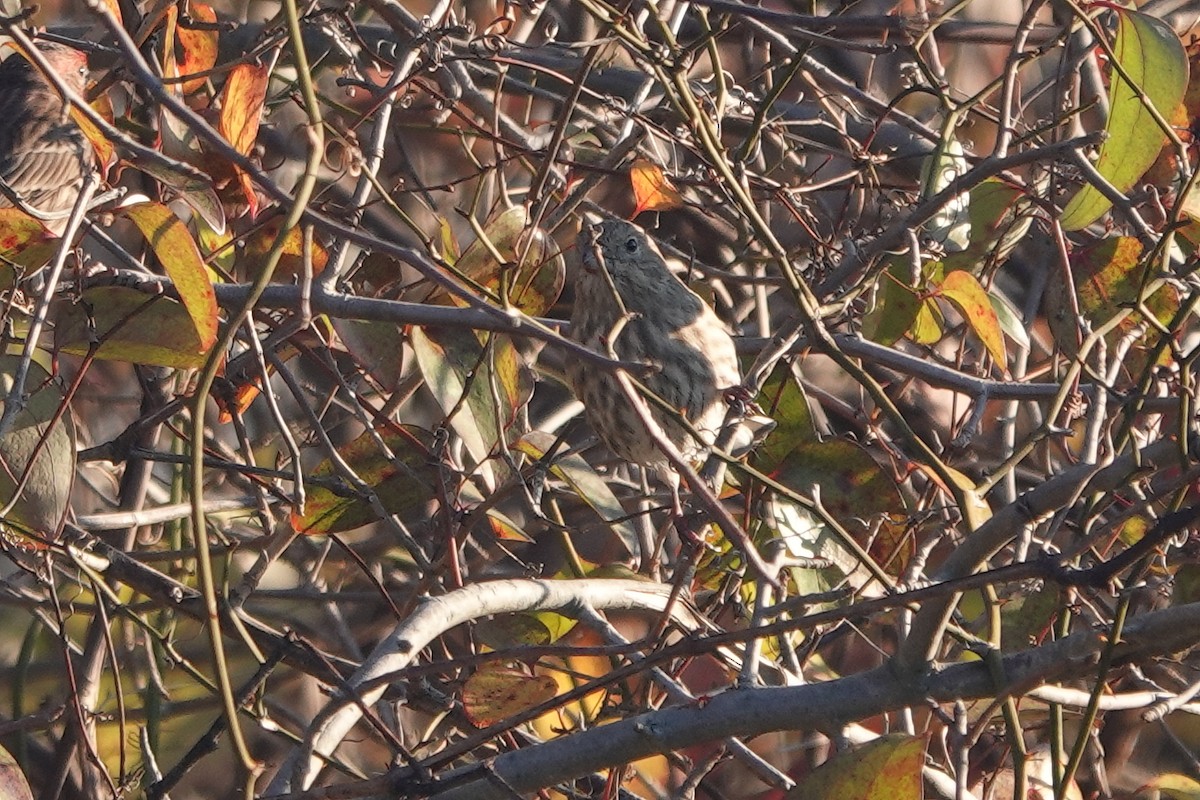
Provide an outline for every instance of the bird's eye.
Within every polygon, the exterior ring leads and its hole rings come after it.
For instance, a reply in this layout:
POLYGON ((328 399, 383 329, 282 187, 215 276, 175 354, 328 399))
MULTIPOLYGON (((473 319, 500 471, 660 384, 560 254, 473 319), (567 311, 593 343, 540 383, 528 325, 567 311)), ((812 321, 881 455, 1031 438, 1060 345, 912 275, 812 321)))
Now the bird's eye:
POLYGON ((637 252, 640 246, 638 241, 635 237, 631 237, 626 240, 624 246, 626 251, 632 254, 637 252))

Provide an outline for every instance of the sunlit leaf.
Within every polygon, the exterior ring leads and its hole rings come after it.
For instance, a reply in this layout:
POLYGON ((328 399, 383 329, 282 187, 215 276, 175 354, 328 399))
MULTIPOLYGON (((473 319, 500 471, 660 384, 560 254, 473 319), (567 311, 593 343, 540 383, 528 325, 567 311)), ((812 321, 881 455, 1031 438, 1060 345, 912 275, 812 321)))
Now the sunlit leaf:
POLYGON ((876 304, 864 320, 863 335, 869 340, 888 345, 893 344, 909 332, 920 308, 922 299, 916 289, 908 285, 908 265, 906 257, 894 257, 889 260, 888 266, 880 278, 876 304))
MULTIPOLYGON (((459 273, 498 294, 506 289, 508 301, 524 313, 537 316, 546 313, 558 299, 565 283, 566 268, 564 259, 556 244, 542 230, 531 226, 527 207, 515 206, 502 211, 482 226, 487 241, 475 240, 457 257, 450 259, 459 273), (498 261, 493 250, 503 259, 498 261)), ((441 228, 443 249, 448 253, 456 252, 457 247, 447 224, 443 222, 441 228)), ((463 302, 438 288, 426 298, 426 302, 454 302, 462 306, 463 302)))
MULTIPOLYGON (((83 113, 72 106, 70 113, 73 120, 83 133, 93 148, 96 156, 96 164, 102 176, 107 176, 109 168, 117 159, 115 147, 105 134, 83 113)), ((90 104, 92 109, 104 119, 111 124, 115 118, 110 97, 106 94, 101 94, 90 104)))
MULTIPOLYGON (((1142 13, 1119 9, 1117 29, 1113 46, 1114 55, 1128 76, 1164 119, 1170 119, 1176 106, 1182 101, 1188 82, 1189 64, 1185 50, 1176 33, 1166 22, 1142 13)), ((1096 168, 1120 193, 1132 188, 1154 162, 1166 139, 1166 134, 1156 122, 1133 86, 1113 68, 1110 79, 1109 114, 1106 127, 1107 137, 1101 146, 1096 168)), ((1065 230, 1078 230, 1089 225, 1110 208, 1111 202, 1096 188, 1088 183, 1064 207, 1060 221, 1065 230)))
MULTIPOLYGON (((267 67, 253 64, 239 64, 230 71, 221 95, 221 109, 218 124, 218 130, 240 154, 249 156, 257 138, 270 76, 267 67)), ((244 195, 250 207, 252 217, 257 214, 258 202, 252 180, 239 168, 235 167, 244 195)))
MULTIPOLYGON (((433 456, 429 449, 432 437, 429 433, 411 426, 379 432, 383 442, 395 457, 390 459, 370 432, 339 448, 338 455, 375 494, 387 513, 405 515, 420 513, 433 498, 437 479, 433 456)), ((325 459, 306 475, 307 500, 303 514, 293 514, 291 522, 296 531, 307 535, 328 534, 350 530, 376 521, 378 516, 369 499, 347 484, 336 489, 328 484, 338 481, 339 471, 331 459, 325 459)))
POLYGON ((785 795, 787 800, 828 800, 833 797, 842 800, 922 800, 925 739, 901 734, 889 734, 847 753, 840 754, 816 769, 785 795))
POLYGON ((1200 800, 1200 782, 1189 776, 1181 774, 1170 773, 1156 776, 1146 785, 1145 790, 1156 790, 1172 800, 1200 800))
POLYGON ((952 303, 962 315, 971 329, 982 341, 996 365, 1006 370, 1007 360, 1003 336, 998 318, 987 293, 974 276, 967 272, 959 270, 947 274, 940 287, 941 296, 952 303))
MULTIPOLYGON (((1079 312, 1094 326, 1102 325, 1135 304, 1143 287, 1147 271, 1155 268, 1142 257, 1143 247, 1135 237, 1110 237, 1072 253, 1071 269, 1079 312)), ((1048 284, 1046 299, 1047 318, 1058 345, 1067 355, 1074 355, 1078 336, 1076 321, 1065 311, 1070 308, 1060 271, 1054 271, 1048 284)), ((1180 300, 1178 290, 1168 283, 1162 286, 1145 301, 1145 306, 1161 323, 1168 323, 1178 308, 1180 300)), ((1111 334, 1112 340, 1128 335, 1136 326, 1145 324, 1141 312, 1127 314, 1111 334)), ((1127 359, 1127 367, 1137 369, 1134 359, 1127 359)), ((1156 333, 1150 330, 1147 335, 1154 337, 1156 333)))
POLYGON ((201 258, 198 247, 185 226, 171 210, 157 203, 141 203, 123 209, 126 216, 138 227, 165 269, 189 314, 202 351, 206 351, 215 343, 219 322, 219 312, 209 274, 201 258))
MULTIPOLYGON (((209 71, 216 63, 218 52, 218 33, 215 29, 190 27, 185 24, 179 24, 176 31, 176 39, 181 55, 178 64, 179 77, 187 78, 192 75, 209 71)), ((191 0, 188 4, 188 14, 192 20, 204 23, 214 23, 218 20, 212 6, 197 0, 191 0)), ((182 85, 182 89, 185 94, 190 94, 204 87, 207 78, 199 77, 185 80, 182 85)))
MULTIPOLYGON (((971 195, 968 191, 950 198, 926 224, 926 232, 932 240, 940 243, 949 251, 962 251, 968 246, 971 227, 969 215, 971 195)), ((923 168, 922 183, 922 198, 929 198, 941 191, 969 169, 961 143, 949 132, 944 134, 933 153, 927 158, 923 168)))
POLYGON ((132 288, 109 286, 86 289, 80 301, 63 307, 55 331, 56 348, 77 355, 88 355, 92 341, 100 342, 96 358, 170 367, 193 368, 204 364, 209 346, 200 341, 186 308, 178 302, 163 296, 150 295, 132 288))
POLYGON ((520 670, 493 664, 478 669, 465 683, 462 690, 463 709, 471 723, 480 728, 488 726, 547 701, 556 696, 557 686, 553 678, 546 675, 532 675, 520 670))
POLYGON ((15 274, 14 268, 19 268, 22 273, 31 272, 47 264, 59 247, 59 240, 48 231, 43 223, 18 208, 0 208, 0 289, 11 287, 20 275, 15 274))
POLYGON ((637 159, 630 168, 630 177, 636 206, 633 214, 634 218, 643 211, 654 211, 669 210, 681 207, 684 203, 683 197, 658 166, 649 160, 637 159))
MULTIPOLYGON (((244 248, 237 261, 242 265, 242 276, 251 282, 256 279, 267 256, 280 232, 283 220, 278 216, 260 225, 246 237, 244 248)), ((281 256, 271 280, 288 283, 304 274, 303 233, 302 227, 293 227, 286 234, 281 256)), ((319 275, 324 269, 328 261, 328 251, 314 238, 311 249, 311 266, 313 276, 319 275)))

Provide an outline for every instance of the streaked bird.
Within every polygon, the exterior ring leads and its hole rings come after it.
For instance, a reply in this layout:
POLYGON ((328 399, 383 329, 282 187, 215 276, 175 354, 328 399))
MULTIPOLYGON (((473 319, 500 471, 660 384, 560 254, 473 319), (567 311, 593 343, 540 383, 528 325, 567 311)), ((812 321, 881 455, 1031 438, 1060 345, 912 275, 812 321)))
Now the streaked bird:
MULTIPOLYGON (((580 260, 570 332, 572 338, 602 354, 610 346, 620 360, 650 364, 652 372, 640 378, 641 383, 691 424, 700 436, 696 437, 658 404, 648 402, 649 414, 673 446, 690 462, 699 459, 719 434, 727 412, 726 396, 741 385, 740 371, 731 332, 705 301, 671 273, 662 254, 647 235, 633 223, 612 219, 583 227, 577 243, 580 260), (627 314, 626 323, 617 331, 617 321, 627 314)), ((616 456, 655 469, 676 488, 678 480, 665 456, 652 439, 612 372, 576 361, 567 364, 567 375, 592 427, 616 456)))
MULTIPOLYGON (((21 53, 12 53, 0 63, 0 207, 22 206, 41 220, 51 232, 60 235, 66 226, 66 217, 76 201, 85 176, 93 169, 94 152, 90 143, 69 115, 69 107, 51 83, 21 53)), ((81 95, 87 80, 87 57, 83 52, 61 44, 41 42, 37 47, 64 84, 81 95)))

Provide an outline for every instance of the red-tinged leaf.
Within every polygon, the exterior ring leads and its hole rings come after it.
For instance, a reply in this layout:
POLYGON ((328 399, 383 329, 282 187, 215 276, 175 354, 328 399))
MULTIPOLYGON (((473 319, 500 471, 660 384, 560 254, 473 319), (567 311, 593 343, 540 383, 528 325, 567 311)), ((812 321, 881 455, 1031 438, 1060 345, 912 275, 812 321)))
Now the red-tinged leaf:
MULTIPOLYGON (((1134 237, 1110 237, 1091 246, 1079 249, 1072 255, 1071 266, 1079 312, 1095 327, 1102 326, 1137 303, 1148 271, 1157 267, 1144 259, 1142 244, 1134 237)), ((1046 307, 1048 320, 1057 343, 1069 356, 1075 353, 1078 334, 1075 321, 1063 308, 1069 308, 1060 272, 1055 270, 1047 287, 1046 307)), ((1180 297, 1177 287, 1166 283, 1145 300, 1144 306, 1160 323, 1169 324, 1179 307, 1180 297)), ((1146 323, 1140 310, 1126 315, 1110 334, 1110 341, 1115 341, 1130 334, 1135 327, 1146 323)), ((1140 371, 1140 349, 1134 349, 1126 359, 1125 364, 1130 371, 1140 371)), ((1146 334, 1150 341, 1156 341, 1158 333, 1150 329, 1146 334)))
POLYGON ((500 540, 533 543, 534 539, 523 531, 512 519, 495 509, 488 509, 486 516, 487 521, 494 535, 500 540))
MULTIPOLYGON (((1186 52, 1178 36, 1166 22, 1145 14, 1113 8, 1119 11, 1113 53, 1126 74, 1165 120, 1171 119, 1176 107, 1183 99, 1188 82, 1189 64, 1186 52)), ((1106 126, 1107 137, 1101 146, 1096 168, 1119 192, 1126 192, 1138 182, 1154 162, 1168 137, 1154 119, 1138 91, 1113 68, 1110 80, 1109 115, 1106 126)), ((1064 206, 1060 221, 1065 230, 1079 230, 1092 223, 1110 208, 1111 202, 1094 186, 1087 184, 1064 206)))
POLYGON ((847 800, 922 800, 925 739, 901 734, 889 734, 850 752, 838 755, 812 772, 786 794, 786 800, 827 800, 832 797, 847 800))
MULTIPOLYGON (((338 448, 338 455, 375 494, 387 513, 405 516, 422 513, 435 496, 434 489, 438 481, 434 457, 430 449, 433 437, 428 432, 412 426, 404 426, 379 433, 393 457, 381 450, 374 434, 368 431, 352 442, 338 448)), ((291 522, 297 532, 307 535, 331 534, 346 531, 377 521, 378 517, 368 498, 358 493, 349 485, 337 486, 339 471, 328 457, 307 474, 307 501, 303 514, 293 513, 291 522)))
MULTIPOLYGON (((258 277, 261 267, 279 235, 282 219, 278 217, 265 222, 246 238, 244 249, 238 259, 245 279, 252 281, 258 277)), ((300 227, 293 227, 286 234, 281 258, 272 277, 274 281, 289 282, 304 275, 303 232, 300 227)), ((320 275, 328 261, 328 251, 314 238, 311 249, 312 275, 320 275)))
POLYGON ((190 317, 202 349, 205 353, 215 343, 219 322, 219 313, 214 290, 197 246, 186 227, 170 209, 157 203, 141 203, 124 209, 126 215, 136 225, 148 242, 171 279, 190 317))
POLYGON ((947 274, 940 287, 941 296, 952 303, 962 315, 975 334, 980 338, 994 361, 1002 370, 1007 368, 1005 344, 999 320, 986 291, 974 276, 967 272, 959 270, 947 274))
POLYGON ((669 210, 681 207, 684 203, 682 195, 672 184, 660 168, 652 162, 644 159, 639 159, 631 166, 630 175, 636 206, 633 216, 635 217, 643 211, 649 210, 654 211, 669 210))
POLYGON ((164 296, 152 296, 128 287, 110 286, 85 290, 81 302, 65 306, 56 326, 56 346, 62 351, 78 355, 88 355, 92 341, 101 342, 96 358, 178 368, 194 368, 203 365, 212 342, 202 344, 187 309, 181 304, 164 296))
POLYGON ((16 208, 0 208, 0 289, 10 288, 19 277, 13 267, 21 267, 31 272, 46 265, 56 252, 59 245, 57 238, 47 230, 42 222, 16 208))
POLYGON ((556 695, 557 685, 552 677, 545 675, 532 675, 518 670, 496 665, 488 665, 475 672, 464 684, 462 692, 463 709, 471 723, 480 728, 484 728, 549 700, 556 695))
POLYGON ((231 422, 237 416, 242 416, 261 392, 260 387, 255 383, 245 383, 236 387, 230 396, 216 395, 214 398, 219 408, 218 423, 225 424, 231 422))
MULTIPOLYGON (((179 25, 176 31, 176 40, 181 56, 178 61, 179 77, 187 78, 191 75, 206 72, 212 69, 216 63, 218 52, 218 32, 213 29, 202 29, 179 25)), ((215 23, 217 19, 215 12, 210 5, 194 0, 188 3, 188 14, 191 19, 203 23, 215 23)), ((207 78, 200 77, 185 80, 182 85, 183 94, 190 94, 204 87, 207 78)))

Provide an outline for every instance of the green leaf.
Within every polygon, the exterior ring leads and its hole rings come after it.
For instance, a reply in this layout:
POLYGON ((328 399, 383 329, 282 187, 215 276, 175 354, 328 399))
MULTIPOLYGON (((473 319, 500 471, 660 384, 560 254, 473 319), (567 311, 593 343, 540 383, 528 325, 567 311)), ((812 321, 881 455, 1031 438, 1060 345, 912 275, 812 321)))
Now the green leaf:
MULTIPOLYGON (((571 486, 580 498, 608 523, 621 540, 630 554, 639 553, 637 533, 631 522, 626 519, 626 512, 608 485, 587 463, 583 458, 575 454, 557 455, 550 469, 551 473, 571 486)), ((541 431, 531 431, 516 442, 513 447, 534 459, 541 459, 554 444, 555 437, 541 431)))
POLYGON ((419 369, 431 391, 449 418, 449 423, 460 436, 476 463, 482 464, 517 419, 518 412, 532 393, 532 377, 511 340, 503 336, 490 336, 488 345, 481 344, 475 333, 469 330, 441 328, 414 328, 411 332, 411 341, 419 369), (494 397, 492 382, 497 388, 494 397))
POLYGON ((201 341, 193 324, 193 319, 183 305, 162 295, 150 295, 129 287, 110 286, 85 289, 81 302, 67 305, 57 323, 55 335, 58 349, 76 355, 88 355, 93 340, 100 343, 96 358, 176 368, 193 368, 203 365, 210 345, 201 341))
MULTIPOLYGON (((1164 119, 1170 119, 1175 108, 1183 99, 1189 77, 1189 63, 1184 48, 1177 35, 1165 22, 1138 12, 1121 11, 1113 47, 1115 57, 1128 76, 1164 119)), ((1106 127, 1108 137, 1101 146, 1096 168, 1119 192, 1131 189, 1153 164, 1167 137, 1134 88, 1113 68, 1110 83, 1110 112, 1106 127)), ((1082 229, 1100 217, 1112 204, 1091 184, 1084 186, 1067 204, 1062 213, 1061 226, 1068 231, 1082 229)))
MULTIPOLYGON (((75 430, 70 413, 58 414, 65 399, 48 372, 35 362, 30 365, 25 390, 30 393, 22 410, 16 414, 11 427, 0 438, 0 531, 17 534, 28 531, 49 539, 54 539, 66 517, 76 470, 75 430)), ((7 396, 21 359, 17 356, 0 356, 0 396, 7 396)))

